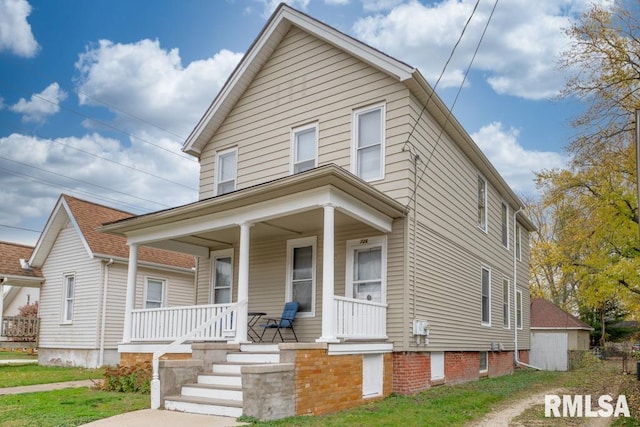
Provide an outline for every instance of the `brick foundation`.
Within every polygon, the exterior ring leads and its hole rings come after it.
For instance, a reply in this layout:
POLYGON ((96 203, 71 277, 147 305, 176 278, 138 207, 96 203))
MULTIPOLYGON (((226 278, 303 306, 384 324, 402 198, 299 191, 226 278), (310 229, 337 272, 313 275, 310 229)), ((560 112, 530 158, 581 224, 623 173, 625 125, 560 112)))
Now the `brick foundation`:
MULTIPOLYGON (((295 356, 295 395, 296 415, 303 415, 308 414, 317 415, 339 411, 360 405, 373 399, 362 399, 362 380, 363 354, 343 355, 328 355, 326 349, 307 349, 305 350, 297 350, 295 356)), ((393 363, 391 354, 383 354, 384 369, 383 380, 383 394, 379 398, 386 397, 391 393, 393 373, 393 363)))
POLYGON ((529 350, 519 350, 518 353, 518 360, 520 361, 528 364, 529 362, 529 350))
POLYGON ((495 377, 509 374, 513 372, 514 368, 514 361, 513 352, 488 352, 488 377, 495 377))
POLYGON ((445 379, 446 383, 452 384, 470 381, 479 379, 479 352, 445 352, 445 379))
POLYGON ((400 394, 407 395, 414 394, 428 389, 431 385, 431 370, 430 353, 406 352, 393 353, 393 392, 400 394))
MULTIPOLYGON (((153 355, 152 353, 120 353, 120 366, 132 366, 138 364, 145 364, 151 366, 153 355)), ((160 360, 187 360, 192 358, 191 353, 169 353, 171 354, 166 354, 160 357, 160 360)))

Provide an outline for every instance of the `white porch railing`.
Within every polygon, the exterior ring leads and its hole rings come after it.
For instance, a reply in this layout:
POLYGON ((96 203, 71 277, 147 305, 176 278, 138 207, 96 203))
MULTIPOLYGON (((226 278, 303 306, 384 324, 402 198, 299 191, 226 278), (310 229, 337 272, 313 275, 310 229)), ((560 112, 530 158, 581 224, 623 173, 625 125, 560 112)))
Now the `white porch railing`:
POLYGON ((336 337, 340 338, 359 339, 386 339, 386 319, 387 305, 382 303, 336 296, 334 296, 334 304, 336 319, 336 337))
POLYGON ((132 311, 132 321, 131 342, 173 341, 191 332, 229 308, 233 308, 220 318, 201 330, 190 339, 211 341, 220 340, 227 340, 235 336, 237 314, 237 305, 231 304, 217 304, 211 305, 188 306, 152 309, 140 309, 132 311))

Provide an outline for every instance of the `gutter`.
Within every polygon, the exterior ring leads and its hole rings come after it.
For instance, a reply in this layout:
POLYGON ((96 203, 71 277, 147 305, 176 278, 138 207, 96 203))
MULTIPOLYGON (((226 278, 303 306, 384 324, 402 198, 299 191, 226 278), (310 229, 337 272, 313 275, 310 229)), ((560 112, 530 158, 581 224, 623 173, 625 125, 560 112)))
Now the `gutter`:
POLYGON ((538 370, 543 370, 543 369, 526 363, 519 360, 518 349, 518 336, 517 313, 517 267, 516 244, 516 239, 517 215, 525 209, 521 206, 513 215, 513 234, 514 238, 513 255, 513 296, 514 318, 514 363, 516 367, 520 365, 538 370))

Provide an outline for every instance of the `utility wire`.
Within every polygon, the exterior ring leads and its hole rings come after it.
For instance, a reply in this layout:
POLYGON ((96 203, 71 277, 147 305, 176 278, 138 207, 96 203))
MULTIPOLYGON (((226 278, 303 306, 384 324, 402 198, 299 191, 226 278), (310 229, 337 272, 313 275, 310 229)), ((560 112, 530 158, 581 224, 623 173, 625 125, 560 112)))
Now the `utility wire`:
POLYGON ((440 142, 445 128, 449 121, 462 89, 465 83, 473 63, 486 33, 488 27, 491 21, 499 0, 496 0, 484 28, 480 38, 477 44, 472 57, 466 70, 451 107, 448 109, 444 124, 440 128, 438 137, 423 167, 419 178, 414 186, 413 192, 407 204, 408 208, 416 195, 419 185, 424 177, 434 153, 440 142))
POLYGON ((48 181, 26 174, 14 171, 6 168, 0 167, 0 171, 28 180, 46 185, 47 186, 64 189, 69 192, 80 194, 87 197, 112 202, 121 206, 128 206, 132 207, 139 212, 148 212, 149 209, 131 204, 123 201, 99 195, 60 184, 58 184, 48 181))
MULTIPOLYGON (((150 145, 160 150, 167 152, 184 160, 194 162, 198 161, 190 157, 187 157, 140 137, 117 127, 107 122, 98 119, 74 109, 64 106, 59 103, 46 98, 38 94, 33 94, 32 97, 33 97, 65 110, 73 113, 79 116, 92 121, 105 127, 129 137, 150 145)), ((5 85, 14 86, 4 80, 1 80, 5 85)))
POLYGON ((0 156, 0 160, 1 159, 24 166, 57 176, 70 180, 78 182, 83 184, 93 186, 105 190, 117 193, 126 196, 134 198, 147 202, 156 204, 167 208, 171 207, 171 206, 155 201, 137 196, 114 189, 110 188, 97 184, 92 183, 55 172, 21 162, 2 156, 0 156))
POLYGON ((436 82, 432 88, 432 90, 420 112, 418 117, 414 123, 410 132, 404 145, 405 146, 410 143, 410 139, 412 136, 420 119, 427 107, 437 87, 444 75, 446 70, 466 31, 466 30, 478 7, 480 0, 477 0, 472 11, 463 28, 455 44, 452 49, 448 58, 444 65, 438 78, 436 82))
POLYGON ((4 224, 0 224, 0 227, 4 227, 18 230, 32 232, 40 234, 41 232, 41 230, 37 230, 26 228, 14 226, 12 226, 4 224))
MULTIPOLYGON (((197 191, 197 188, 191 187, 186 185, 143 170, 125 164, 88 151, 65 143, 56 138, 57 139, 44 138, 30 132, 26 129, 11 125, 15 129, 26 134, 32 135, 45 140, 76 150, 83 153, 108 162, 127 168, 136 172, 142 173, 160 180, 180 186, 190 190, 194 190, 197 191)), ((8 122, 0 120, 6 124, 8 122)))

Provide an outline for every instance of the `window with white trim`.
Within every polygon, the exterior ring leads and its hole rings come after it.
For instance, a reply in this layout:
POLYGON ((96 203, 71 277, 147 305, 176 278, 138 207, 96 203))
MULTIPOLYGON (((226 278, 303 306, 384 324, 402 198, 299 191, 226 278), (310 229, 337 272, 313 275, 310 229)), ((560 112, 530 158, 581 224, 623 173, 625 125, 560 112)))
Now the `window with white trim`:
POLYGON ((503 327, 510 330, 510 282, 508 278, 503 278, 503 296, 502 294, 503 302, 503 327))
POLYGON ((485 179, 479 175, 477 177, 477 224, 479 228, 486 232, 487 230, 487 184, 485 179))
POLYGON ((216 159, 217 170, 216 177, 216 195, 220 195, 235 191, 236 187, 237 173, 237 148, 233 148, 217 152, 216 159))
POLYGON ((516 225, 515 234, 515 251, 516 259, 521 262, 521 229, 520 225, 516 225))
POLYGON ((509 247, 509 208, 507 204, 503 201, 501 205, 501 227, 502 243, 504 247, 508 249, 509 247))
POLYGON ((69 324, 73 322, 73 317, 75 294, 75 276, 74 272, 69 274, 63 274, 63 298, 62 323, 69 324))
POLYGON ((291 167, 293 175, 294 174, 308 170, 317 167, 317 150, 318 128, 318 123, 307 125, 292 129, 292 163, 291 167))
POLYGON ((346 296, 350 298, 360 299, 382 303, 386 303, 386 277, 387 249, 386 236, 380 236, 347 241, 346 280, 346 296))
POLYGON ((145 287, 144 308, 148 309, 153 308, 160 308, 165 306, 166 281, 162 279, 147 277, 145 281, 146 282, 145 287))
POLYGON ((228 304, 232 302, 233 274, 233 249, 227 249, 225 250, 211 252, 210 256, 212 269, 211 273, 210 296, 210 304, 228 304))
POLYGON ((371 181, 384 178, 384 169, 385 109, 384 105, 378 105, 354 111, 353 116, 352 166, 352 173, 366 181, 371 181))
POLYGON ((490 326, 491 324, 491 273, 489 269, 485 267, 482 267, 481 272, 481 322, 483 325, 490 326))
POLYGON ((296 301, 300 304, 297 317, 315 317, 316 271, 316 236, 297 239, 287 240, 287 271, 286 294, 286 301, 296 301))
POLYGON ((516 290, 516 324, 518 329, 523 329, 523 322, 522 301, 522 291, 518 290, 516 290))
POLYGON ((480 373, 484 373, 488 371, 488 352, 486 351, 481 351, 479 354, 479 371, 480 373))

